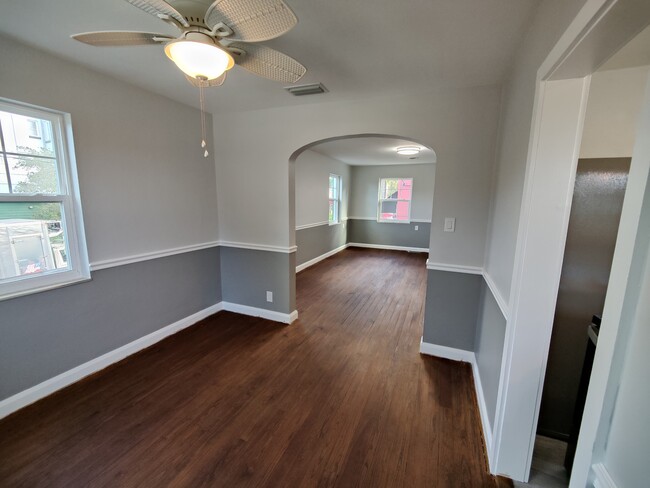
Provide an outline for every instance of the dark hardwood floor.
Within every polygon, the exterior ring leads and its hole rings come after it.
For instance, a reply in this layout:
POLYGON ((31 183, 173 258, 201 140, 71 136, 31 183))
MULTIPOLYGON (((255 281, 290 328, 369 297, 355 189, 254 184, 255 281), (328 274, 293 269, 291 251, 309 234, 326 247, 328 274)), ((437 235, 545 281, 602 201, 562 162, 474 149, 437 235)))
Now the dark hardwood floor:
POLYGON ((348 249, 300 273, 297 279, 299 320, 289 326, 222 311, 154 346, 0 421, 0 485, 35 487, 171 487, 467 487, 498 486, 487 471, 470 365, 419 355, 426 278, 425 255, 386 251, 348 249))

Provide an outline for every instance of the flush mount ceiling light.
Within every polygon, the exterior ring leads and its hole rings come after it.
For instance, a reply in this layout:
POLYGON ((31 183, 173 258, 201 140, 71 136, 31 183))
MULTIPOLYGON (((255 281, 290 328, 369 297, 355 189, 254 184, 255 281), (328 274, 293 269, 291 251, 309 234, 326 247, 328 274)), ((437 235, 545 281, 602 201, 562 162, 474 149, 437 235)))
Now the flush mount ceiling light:
POLYGON ((176 40, 167 44, 164 49, 166 54, 177 66, 182 71, 189 76, 201 80, 214 80, 233 67, 235 63, 231 54, 217 45, 213 39, 207 35, 197 32, 188 32, 184 38, 176 40))
POLYGON ((418 147, 416 146, 404 146, 396 148, 396 151, 398 154, 408 156, 417 155, 422 150, 418 147))

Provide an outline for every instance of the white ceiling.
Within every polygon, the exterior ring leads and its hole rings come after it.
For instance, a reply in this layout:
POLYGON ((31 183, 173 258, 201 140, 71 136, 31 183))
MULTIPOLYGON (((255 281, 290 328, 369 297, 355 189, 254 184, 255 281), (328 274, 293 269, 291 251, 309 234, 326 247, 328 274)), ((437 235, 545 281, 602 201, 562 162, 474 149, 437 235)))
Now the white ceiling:
MULTIPOLYGON (((224 86, 210 89, 207 94, 207 106, 210 113, 246 110, 429 90, 436 85, 471 86, 494 84, 502 80, 522 34, 539 0, 287 0, 299 19, 299 23, 292 31, 266 44, 296 58, 307 67, 308 73, 299 83, 323 82, 330 93, 305 97, 294 97, 285 92, 281 84, 256 77, 236 67, 231 72, 224 86)), ((161 46, 115 47, 93 48, 70 39, 71 34, 96 30, 133 30, 176 34, 173 28, 122 0, 1 0, 0 32, 21 41, 187 104, 198 107, 198 93, 164 54, 161 46)))
POLYGON ((436 163, 436 156, 433 150, 416 142, 405 139, 384 137, 350 137, 321 143, 309 149, 352 166, 388 165, 405 164, 425 164, 436 163), (401 146, 416 146, 422 148, 417 156, 406 156, 397 154, 396 149, 401 146))
POLYGON ((598 71, 602 71, 620 69, 650 65, 650 26, 635 37, 603 65, 598 71))

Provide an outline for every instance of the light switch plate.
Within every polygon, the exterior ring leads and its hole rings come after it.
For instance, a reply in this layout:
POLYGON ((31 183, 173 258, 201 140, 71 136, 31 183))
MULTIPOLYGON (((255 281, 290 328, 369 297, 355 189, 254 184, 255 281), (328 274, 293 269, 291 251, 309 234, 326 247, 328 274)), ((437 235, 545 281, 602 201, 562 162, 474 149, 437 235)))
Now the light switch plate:
POLYGON ((444 227, 444 231, 447 232, 455 232, 455 218, 445 218, 444 227))
POLYGON ((269 302, 273 302, 273 292, 271 291, 266 291, 266 301, 269 302))

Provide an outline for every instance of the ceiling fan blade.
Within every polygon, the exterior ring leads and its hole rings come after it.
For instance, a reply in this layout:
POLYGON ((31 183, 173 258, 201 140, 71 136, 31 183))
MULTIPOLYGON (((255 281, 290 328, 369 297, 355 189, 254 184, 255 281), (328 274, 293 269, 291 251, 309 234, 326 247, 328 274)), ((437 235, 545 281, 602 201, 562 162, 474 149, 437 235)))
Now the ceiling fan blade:
POLYGON ((205 16, 205 24, 212 29, 221 22, 233 30, 233 34, 227 38, 249 42, 262 42, 280 36, 296 25, 298 19, 288 5, 281 0, 215 0, 208 9, 205 16))
POLYGON ((75 40, 94 46, 124 46, 143 45, 160 44, 176 38, 164 34, 160 34, 143 32, 115 31, 99 31, 97 32, 92 32, 76 34, 71 36, 75 40))
POLYGON ((265 46, 245 43, 232 43, 227 46, 232 53, 236 63, 243 68, 256 75, 276 81, 287 83, 296 83, 306 72, 306 68, 299 62, 287 55, 265 46))
POLYGON ((189 27, 189 23, 187 21, 179 12, 166 2, 162 0, 126 0, 127 2, 140 9, 159 18, 162 16, 167 16, 175 20, 183 26, 185 27, 189 27))
POLYGON ((197 79, 188 75, 184 75, 189 83, 196 87, 204 87, 202 88, 220 86, 225 82, 227 75, 227 70, 219 77, 212 80, 208 80, 204 81, 197 79))

